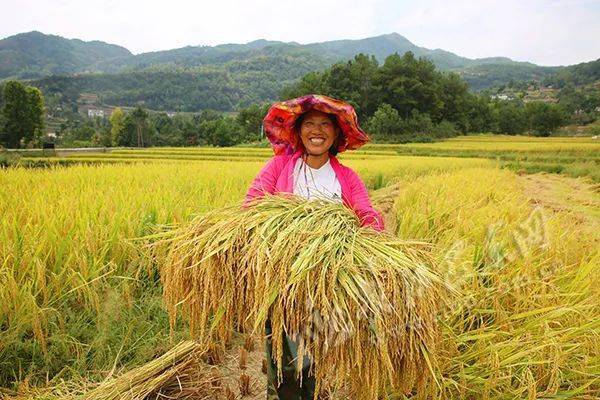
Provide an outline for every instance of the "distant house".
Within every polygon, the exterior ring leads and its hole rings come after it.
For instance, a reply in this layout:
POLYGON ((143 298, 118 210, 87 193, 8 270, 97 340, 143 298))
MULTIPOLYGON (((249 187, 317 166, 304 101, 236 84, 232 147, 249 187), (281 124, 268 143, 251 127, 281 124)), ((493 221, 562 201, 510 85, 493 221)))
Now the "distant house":
POLYGON ((80 115, 85 116, 89 118, 94 118, 99 117, 101 118, 108 117, 112 114, 113 108, 97 105, 88 105, 84 104, 78 106, 78 111, 80 115))
POLYGON ((88 117, 92 118, 97 117, 102 117, 102 119, 105 115, 104 110, 98 109, 88 109, 88 117))
POLYGON ((491 96, 492 100, 493 99, 508 101, 506 100, 511 100, 513 99, 512 96, 510 96, 506 94, 496 94, 491 96))

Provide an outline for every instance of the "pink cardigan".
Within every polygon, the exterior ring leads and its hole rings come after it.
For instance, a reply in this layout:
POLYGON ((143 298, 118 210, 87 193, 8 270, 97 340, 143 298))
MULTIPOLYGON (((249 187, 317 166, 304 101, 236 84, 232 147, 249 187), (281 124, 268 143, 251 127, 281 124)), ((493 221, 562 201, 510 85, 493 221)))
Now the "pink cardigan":
MULTIPOLYGON (((365 185, 357 174, 351 169, 339 163, 335 156, 330 156, 331 165, 341 186, 343 204, 353 210, 360 219, 362 226, 370 226, 379 231, 383 231, 384 223, 381 214, 372 207, 365 185)), ((250 201, 261 196, 266 193, 272 194, 281 193, 293 193, 293 171, 296 160, 303 154, 301 149, 292 154, 273 156, 262 169, 253 181, 245 197, 244 206, 247 206, 250 201)))

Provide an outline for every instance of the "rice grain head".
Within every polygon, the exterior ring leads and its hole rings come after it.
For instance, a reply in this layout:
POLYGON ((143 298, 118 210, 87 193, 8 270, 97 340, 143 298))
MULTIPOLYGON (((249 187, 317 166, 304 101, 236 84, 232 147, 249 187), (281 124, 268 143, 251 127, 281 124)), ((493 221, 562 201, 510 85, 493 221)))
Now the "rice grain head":
POLYGON ((273 359, 277 364, 281 380, 284 333, 298 342, 297 367, 306 355, 314 361, 311 368, 317 383, 317 391, 343 388, 355 398, 372 399, 390 390, 408 392, 431 381, 436 364, 435 350, 439 335, 435 316, 447 290, 437 274, 428 243, 400 239, 360 225, 353 211, 339 204, 322 201, 306 201, 297 197, 268 195, 246 208, 235 206, 212 211, 175 230, 154 245, 163 255, 161 277, 164 287, 164 297, 173 328, 180 314, 188 321, 192 335, 202 342, 226 344, 234 331, 263 334, 266 321, 270 320, 272 329, 273 359))

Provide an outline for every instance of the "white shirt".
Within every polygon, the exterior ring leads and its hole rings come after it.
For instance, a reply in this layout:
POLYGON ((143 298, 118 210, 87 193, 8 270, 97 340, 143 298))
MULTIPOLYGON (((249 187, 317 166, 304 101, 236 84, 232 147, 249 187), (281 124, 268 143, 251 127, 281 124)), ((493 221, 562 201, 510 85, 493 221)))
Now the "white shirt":
POLYGON ((329 158, 324 165, 317 169, 308 166, 301 157, 298 158, 294 167, 294 194, 298 195, 307 199, 313 199, 317 198, 342 203, 341 186, 330 163, 329 158))

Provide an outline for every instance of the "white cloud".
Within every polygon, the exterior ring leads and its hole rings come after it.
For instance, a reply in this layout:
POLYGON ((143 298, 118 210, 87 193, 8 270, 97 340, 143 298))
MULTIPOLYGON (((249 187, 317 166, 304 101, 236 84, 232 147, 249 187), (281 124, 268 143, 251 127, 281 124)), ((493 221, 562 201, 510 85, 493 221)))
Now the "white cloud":
POLYGON ((457 0, 453 1, 423 0, 416 2, 385 0, 365 0, 354 3, 346 1, 306 0, 254 1, 228 0, 194 1, 189 0, 105 1, 56 0, 52 1, 30 0, 3 0, 0 33, 2 37, 33 30, 87 40, 100 40, 125 46, 135 53, 194 45, 213 45, 223 43, 243 43, 261 38, 304 43, 341 39, 357 39, 396 31, 418 45, 430 48, 441 48, 468 57, 504 56, 545 65, 570 64, 600 57, 600 23, 600 0, 503 0, 457 0))
POLYGON ((213 45, 223 43, 243 43, 261 38, 286 41, 310 42, 349 38, 361 38, 369 36, 376 28, 373 24, 375 9, 373 0, 362 1, 352 6, 319 0, 291 1, 275 1, 259 0, 250 2, 230 0, 204 1, 176 0, 170 1, 149 0, 144 2, 118 2, 113 0, 90 2, 71 0, 48 2, 30 0, 20 1, 9 0, 9 4, 3 7, 5 14, 0 33, 5 36, 25 31, 34 30, 90 40, 96 39, 123 45, 136 52, 175 48, 187 45, 213 45), (31 9, 35 12, 23 12, 31 9))
POLYGON ((438 0, 430 0, 412 8, 392 23, 396 30, 413 39, 416 44, 431 48, 442 48, 470 58, 497 56, 506 56, 521 61, 530 61, 543 65, 570 64, 600 58, 600 26, 597 22, 600 17, 600 2, 585 1, 503 0, 483 0, 477 1, 461 0, 450 2, 438 0))

